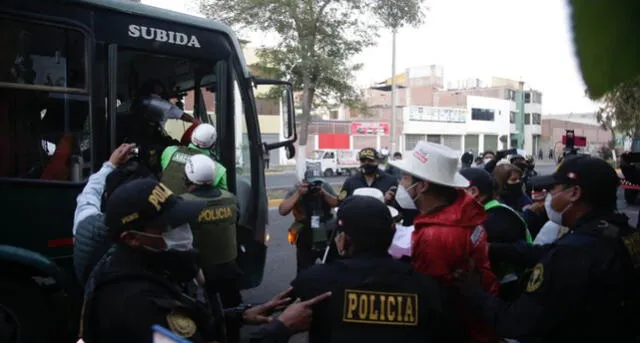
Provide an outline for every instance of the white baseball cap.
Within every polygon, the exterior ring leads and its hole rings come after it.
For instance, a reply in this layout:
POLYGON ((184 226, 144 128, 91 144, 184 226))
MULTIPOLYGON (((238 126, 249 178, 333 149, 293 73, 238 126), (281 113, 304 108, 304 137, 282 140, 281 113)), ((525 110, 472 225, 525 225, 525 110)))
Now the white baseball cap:
MULTIPOLYGON (((385 203, 384 195, 381 190, 371 187, 363 187, 355 190, 352 195, 355 196, 366 196, 374 198, 379 200, 380 202, 385 203)), ((392 219, 393 218, 397 217, 399 213, 398 210, 391 206, 387 206, 391 214, 392 219)), ((335 212, 337 213, 339 209, 335 212)))
POLYGON ((462 176, 458 171, 458 156, 455 151, 446 146, 425 141, 421 141, 416 144, 414 149, 401 160, 389 161, 389 164, 419 179, 450 187, 459 188, 465 188, 469 186, 469 181, 462 176))
POLYGON ((210 157, 203 154, 192 155, 186 162, 185 165, 185 173, 188 180, 194 183, 200 185, 207 184, 211 184, 214 182, 216 175, 216 163, 210 157))

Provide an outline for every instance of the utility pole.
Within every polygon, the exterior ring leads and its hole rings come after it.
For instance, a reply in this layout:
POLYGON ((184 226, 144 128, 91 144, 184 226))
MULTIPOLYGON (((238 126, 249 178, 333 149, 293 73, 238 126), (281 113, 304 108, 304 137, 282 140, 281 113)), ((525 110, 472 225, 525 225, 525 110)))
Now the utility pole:
POLYGON ((397 118, 396 111, 396 77, 395 79, 396 71, 396 42, 397 28, 392 28, 392 62, 391 95, 391 109, 392 113, 391 118, 391 141, 392 153, 398 152, 396 144, 397 140, 396 123, 397 118))

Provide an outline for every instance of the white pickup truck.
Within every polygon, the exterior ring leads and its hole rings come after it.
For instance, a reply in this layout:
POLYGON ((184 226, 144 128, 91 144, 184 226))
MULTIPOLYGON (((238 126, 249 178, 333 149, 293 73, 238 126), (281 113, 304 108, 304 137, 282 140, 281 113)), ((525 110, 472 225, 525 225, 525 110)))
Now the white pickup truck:
POLYGON ((328 177, 336 175, 350 175, 356 172, 360 166, 360 163, 358 159, 358 150, 342 149, 327 149, 323 150, 317 150, 313 152, 312 156, 305 161, 306 170, 311 172, 312 176, 323 176, 328 177))

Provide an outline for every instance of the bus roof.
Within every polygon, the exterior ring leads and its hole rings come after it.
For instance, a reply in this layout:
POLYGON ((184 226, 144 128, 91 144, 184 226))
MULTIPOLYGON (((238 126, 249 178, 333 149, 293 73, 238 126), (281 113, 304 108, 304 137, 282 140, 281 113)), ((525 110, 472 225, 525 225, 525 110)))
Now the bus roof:
POLYGON ((227 35, 232 43, 240 61, 242 71, 245 77, 249 77, 250 73, 238 39, 234 31, 227 25, 217 20, 203 18, 147 5, 138 3, 128 0, 71 0, 74 2, 97 7, 101 7, 121 12, 178 23, 208 30, 216 31, 227 35))

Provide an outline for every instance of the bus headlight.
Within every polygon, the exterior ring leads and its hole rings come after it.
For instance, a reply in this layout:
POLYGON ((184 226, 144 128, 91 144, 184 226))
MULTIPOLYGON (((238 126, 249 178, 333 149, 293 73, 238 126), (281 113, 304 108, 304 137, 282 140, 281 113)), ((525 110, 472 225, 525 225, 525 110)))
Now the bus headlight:
POLYGON ((265 235, 264 240, 265 244, 269 242, 270 238, 270 235, 268 231, 266 229, 265 231, 265 235))

